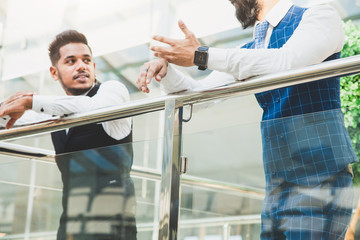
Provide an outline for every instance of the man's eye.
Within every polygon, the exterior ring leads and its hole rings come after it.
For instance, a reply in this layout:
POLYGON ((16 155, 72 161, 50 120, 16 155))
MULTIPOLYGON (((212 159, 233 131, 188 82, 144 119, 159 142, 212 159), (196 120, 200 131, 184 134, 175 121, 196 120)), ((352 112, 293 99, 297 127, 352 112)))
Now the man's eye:
POLYGON ((91 59, 84 59, 85 64, 86 63, 90 63, 91 61, 91 59))
POLYGON ((71 64, 73 63, 76 62, 72 59, 68 60, 64 63, 71 64))

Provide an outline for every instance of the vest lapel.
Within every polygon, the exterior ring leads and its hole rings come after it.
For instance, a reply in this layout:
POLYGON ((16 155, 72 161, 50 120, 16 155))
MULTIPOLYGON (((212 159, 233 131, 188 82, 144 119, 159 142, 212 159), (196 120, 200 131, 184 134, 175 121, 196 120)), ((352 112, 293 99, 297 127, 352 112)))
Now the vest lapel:
MULTIPOLYGON (((100 86, 99 82, 98 84, 97 82, 92 89, 86 94, 86 96, 91 97, 93 97, 97 92, 100 86)), ((67 142, 67 141, 73 132, 74 131, 74 127, 70 128, 69 129, 69 130, 67 134, 65 133, 65 131, 64 129, 64 133, 65 135, 66 134, 66 142, 67 142)))

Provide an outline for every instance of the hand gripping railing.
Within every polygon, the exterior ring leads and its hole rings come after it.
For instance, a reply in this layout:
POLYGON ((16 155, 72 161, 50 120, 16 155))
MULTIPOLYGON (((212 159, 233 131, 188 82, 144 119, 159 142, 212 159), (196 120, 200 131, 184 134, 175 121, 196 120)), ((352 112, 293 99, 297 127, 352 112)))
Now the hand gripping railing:
MULTIPOLYGON (((318 80, 330 77, 338 77, 360 73, 360 56, 355 56, 347 58, 331 61, 298 69, 265 75, 252 78, 245 81, 239 81, 233 84, 204 91, 183 92, 169 95, 135 101, 117 106, 105 108, 81 114, 75 114, 68 117, 41 123, 19 127, 8 130, 0 130, 0 141, 23 137, 35 134, 45 133, 86 124, 106 121, 138 115, 161 110, 165 110, 164 148, 161 178, 161 189, 159 229, 159 239, 177 239, 180 196, 179 192, 180 184, 180 164, 179 164, 181 145, 182 115, 183 106, 195 103, 204 102, 216 99, 227 98, 234 96, 246 95, 292 85, 318 80)), ((234 189, 231 185, 228 189, 234 189)), ((214 183, 209 184, 214 186, 214 183)))

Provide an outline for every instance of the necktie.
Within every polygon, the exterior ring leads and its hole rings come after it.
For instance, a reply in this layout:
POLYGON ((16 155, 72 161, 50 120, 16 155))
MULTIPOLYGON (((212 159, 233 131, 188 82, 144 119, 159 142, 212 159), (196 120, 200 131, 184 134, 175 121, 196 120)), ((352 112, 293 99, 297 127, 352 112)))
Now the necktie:
POLYGON ((255 27, 255 47, 256 49, 265 48, 265 44, 264 42, 265 38, 265 35, 267 31, 269 25, 269 21, 268 23, 266 20, 262 22, 255 27))

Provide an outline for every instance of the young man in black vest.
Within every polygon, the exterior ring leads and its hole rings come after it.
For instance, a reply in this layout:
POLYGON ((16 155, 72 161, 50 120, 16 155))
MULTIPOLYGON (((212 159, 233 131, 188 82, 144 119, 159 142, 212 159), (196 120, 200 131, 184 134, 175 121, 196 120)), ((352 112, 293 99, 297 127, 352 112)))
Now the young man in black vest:
MULTIPOLYGON (((263 111, 261 126, 263 153, 263 160, 266 182, 266 194, 263 206, 261 239, 343 239, 352 213, 352 177, 350 163, 357 161, 349 136, 344 126, 340 100, 340 82, 338 78, 330 78, 268 91, 256 94, 257 100, 263 111)), ((185 39, 178 40, 156 35, 154 39, 170 46, 153 46, 154 55, 159 58, 145 63, 138 79, 138 88, 144 92, 149 92, 148 85, 154 77, 166 92, 172 92, 210 88, 254 76, 303 67, 339 58, 344 42, 344 36, 341 19, 338 14, 332 7, 325 5, 303 8, 295 5, 289 0, 230 0, 236 10, 236 16, 244 28, 254 25, 254 39, 240 48, 222 49, 203 46, 181 20, 178 25, 185 35, 185 39), (210 69, 214 71, 203 80, 197 81, 183 74, 169 63, 187 67, 197 65, 200 70, 210 69)))
MULTIPOLYGON (((136 239, 135 211, 135 202, 134 187, 129 174, 133 160, 131 118, 110 121, 97 124, 89 124, 52 133, 51 135, 56 154, 56 162, 61 172, 63 183, 63 211, 58 232, 58 240, 63 239, 136 239), (79 191, 83 191, 80 196, 87 201, 73 205, 79 198, 79 191), (87 206, 83 209, 79 210, 82 206, 87 206), (108 202, 102 202, 102 198, 108 202)), ((92 52, 84 35, 74 30, 70 30, 59 33, 49 47, 49 54, 52 64, 50 71, 52 77, 55 81, 59 81, 67 96, 43 96, 28 92, 17 93, 1 104, 0 115, 7 118, 6 128, 12 127, 17 120, 24 122, 36 120, 37 115, 24 114, 26 110, 32 110, 43 116, 44 114, 60 116, 84 112, 104 107, 118 105, 129 101, 129 93, 125 86, 117 81, 110 81, 100 84, 95 78, 95 65, 93 61, 92 52)))

